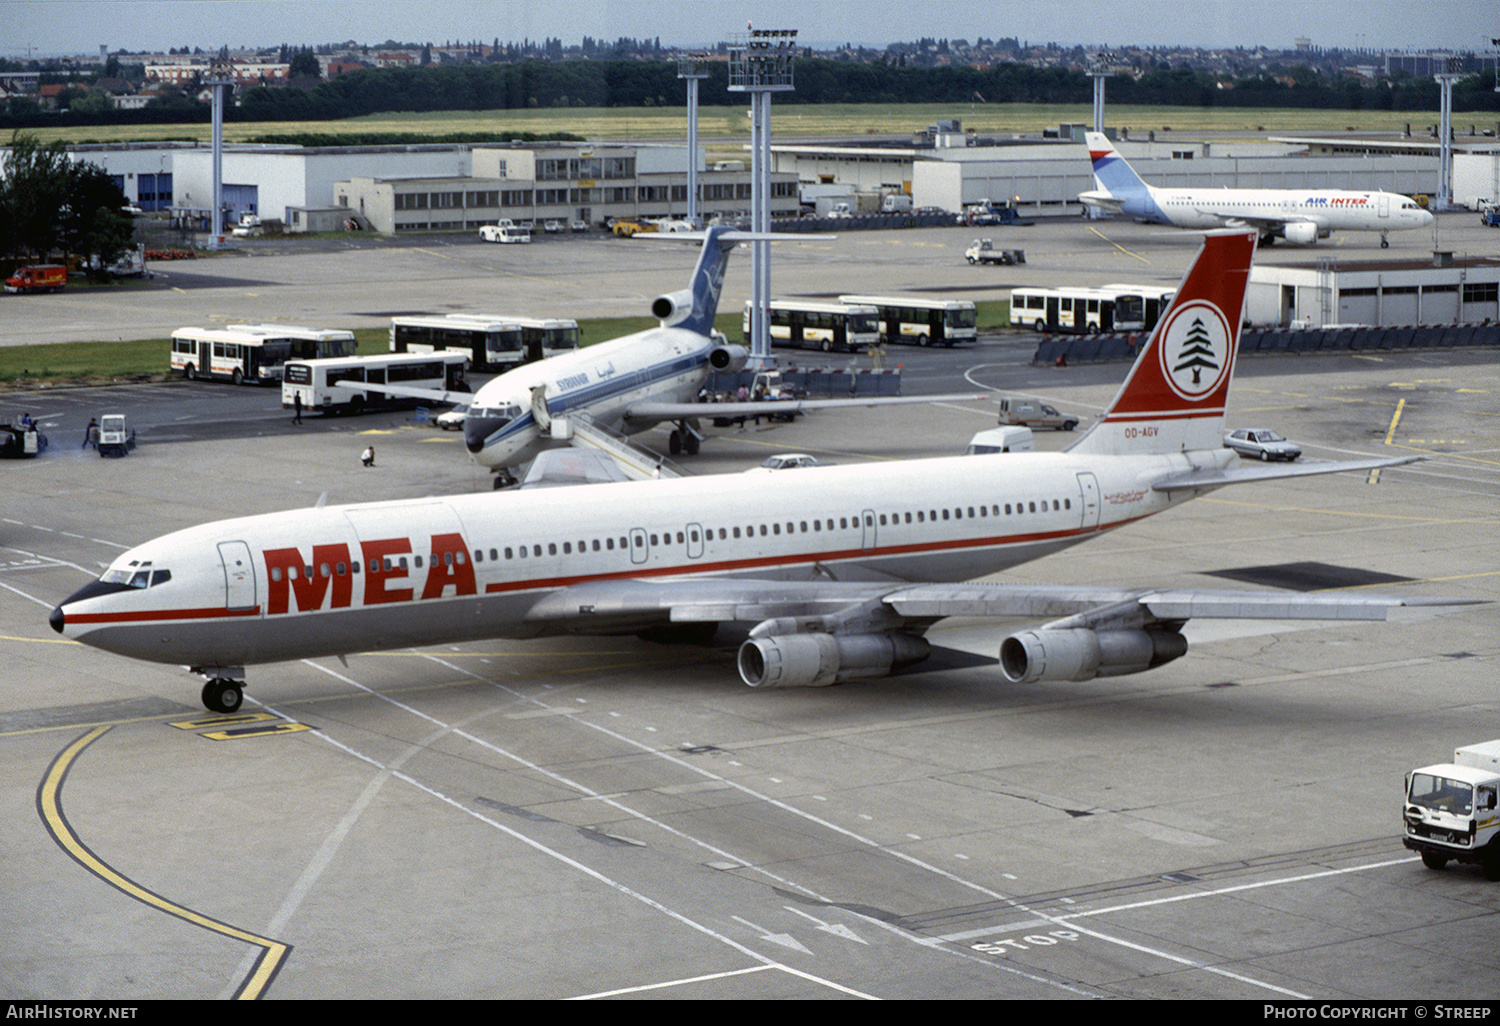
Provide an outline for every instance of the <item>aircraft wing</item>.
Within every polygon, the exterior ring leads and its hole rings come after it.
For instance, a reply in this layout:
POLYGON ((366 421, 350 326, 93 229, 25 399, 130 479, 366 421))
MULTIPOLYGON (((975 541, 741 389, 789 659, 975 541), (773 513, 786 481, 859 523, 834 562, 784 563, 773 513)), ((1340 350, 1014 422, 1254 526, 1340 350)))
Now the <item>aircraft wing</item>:
POLYGON ((1124 201, 1116 197, 1112 193, 1102 190, 1094 190, 1081 193, 1077 196, 1080 202, 1089 207, 1113 213, 1119 213, 1123 211, 1124 201))
POLYGON ((1425 456, 1412 456, 1339 461, 1319 461, 1240 467, 1198 469, 1166 478, 1151 484, 1154 491, 1168 491, 1186 488, 1212 488, 1228 485, 1284 478, 1348 472, 1362 472, 1404 465, 1424 460, 1425 456))
POLYGON ((332 383, 334 385, 401 397, 420 399, 435 403, 460 403, 470 401, 475 393, 469 391, 447 390, 437 390, 362 381, 362 380, 342 379, 332 383))
POLYGON ((1069 627, 1095 628, 1156 622, 1182 622, 1193 618, 1268 619, 1385 620, 1389 608, 1469 604, 1479 600, 1348 592, 1303 593, 1268 590, 1152 590, 1034 584, 925 584, 840 582, 827 580, 793 582, 700 578, 668 581, 640 579, 591 582, 562 588, 541 598, 524 617, 527 623, 600 634, 613 627, 626 632, 675 623, 797 621, 801 629, 833 634, 897 630, 924 631, 939 619, 953 616, 1027 620, 1062 618, 1069 627))
POLYGON ((633 404, 625 411, 626 419, 637 422, 663 421, 704 417, 765 416, 808 413, 814 410, 922 403, 988 401, 994 398, 993 392, 922 396, 898 396, 784 400, 769 400, 721 403, 679 403, 645 402, 633 404))

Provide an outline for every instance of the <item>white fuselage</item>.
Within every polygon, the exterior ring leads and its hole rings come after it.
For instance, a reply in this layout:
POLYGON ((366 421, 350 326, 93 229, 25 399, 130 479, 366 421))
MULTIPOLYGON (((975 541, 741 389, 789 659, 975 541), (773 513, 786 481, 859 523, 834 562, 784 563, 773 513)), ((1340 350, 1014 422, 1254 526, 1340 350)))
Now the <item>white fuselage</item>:
POLYGON ((544 385, 549 414, 556 419, 582 415, 603 428, 629 433, 653 426, 654 422, 630 422, 625 415, 631 404, 654 401, 691 401, 702 387, 709 372, 708 356, 716 343, 713 339, 682 328, 659 327, 523 366, 500 375, 481 388, 470 405, 475 428, 465 430, 476 462, 491 468, 515 466, 534 458, 541 450, 567 442, 555 442, 540 430, 531 408, 534 387, 544 385), (509 422, 479 436, 484 419, 473 411, 510 410, 515 414, 509 422), (484 442, 476 451, 475 441, 484 442))
POLYGON ((666 622, 669 606, 644 617, 637 606, 615 621, 608 610, 588 606, 556 613, 581 584, 704 577, 796 581, 962 581, 999 571, 1169 508, 1199 491, 1153 492, 1150 481, 1232 457, 1221 451, 1167 455, 1113 456, 1034 453, 963 457, 491 494, 480 494, 290 511, 222 521, 171 533, 121 555, 102 582, 67 602, 62 633, 124 656, 196 667, 222 667, 495 637, 635 631, 666 622), (133 578, 137 587, 110 587, 133 578))
POLYGON ((1433 217, 1408 197, 1379 191, 1244 189, 1183 189, 1150 187, 1150 206, 1136 211, 1128 201, 1124 210, 1133 215, 1183 228, 1212 229, 1239 222, 1250 224, 1275 221, 1312 224, 1321 236, 1336 230, 1393 231, 1418 228, 1431 223, 1433 217))

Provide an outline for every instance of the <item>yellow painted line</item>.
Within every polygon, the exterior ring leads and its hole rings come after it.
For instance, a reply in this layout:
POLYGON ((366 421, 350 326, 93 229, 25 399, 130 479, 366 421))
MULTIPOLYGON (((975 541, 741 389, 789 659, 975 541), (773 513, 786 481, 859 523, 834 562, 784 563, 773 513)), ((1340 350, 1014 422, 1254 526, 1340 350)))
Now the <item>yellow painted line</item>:
POLYGON ((1397 404, 1386 433, 1384 441, 1385 445, 1390 446, 1394 444, 1393 439, 1404 410, 1405 399, 1400 399, 1397 404))
POLYGON ((282 720, 282 718, 272 713, 260 712, 249 712, 230 715, 216 715, 200 717, 188 720, 172 721, 168 724, 177 729, 187 731, 198 731, 208 728, 221 728, 239 724, 262 723, 282 720))
POLYGON ((292 949, 291 945, 256 935, 184 907, 150 891, 117 871, 102 860, 80 840, 68 822, 62 808, 62 791, 69 769, 89 746, 111 728, 104 726, 91 729, 62 750, 48 770, 38 788, 37 806, 45 827, 59 846, 78 863, 101 880, 143 904, 215 933, 262 948, 249 974, 241 983, 233 997, 242 1000, 255 1000, 264 996, 292 949))
POLYGON ((1151 264, 1150 260, 1143 256, 1126 249, 1105 236, 1095 228, 1090 225, 1089 230, 1101 239, 1120 251, 1121 253, 1134 258, 1146 264, 1151 264))

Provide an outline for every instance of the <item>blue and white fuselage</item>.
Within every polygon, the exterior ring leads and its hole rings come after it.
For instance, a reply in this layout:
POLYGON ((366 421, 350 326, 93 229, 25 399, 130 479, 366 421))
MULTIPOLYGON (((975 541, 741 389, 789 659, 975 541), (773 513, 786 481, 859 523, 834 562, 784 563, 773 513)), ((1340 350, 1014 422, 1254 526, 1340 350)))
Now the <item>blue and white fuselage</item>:
POLYGON ((1146 184, 1102 133, 1086 133, 1096 189, 1078 197, 1087 206, 1143 222, 1200 230, 1230 227, 1254 227, 1265 244, 1279 237, 1291 243, 1311 244, 1337 230, 1380 231, 1384 247, 1387 232, 1427 227, 1434 217, 1408 196, 1381 191, 1337 190, 1160 188, 1146 184))

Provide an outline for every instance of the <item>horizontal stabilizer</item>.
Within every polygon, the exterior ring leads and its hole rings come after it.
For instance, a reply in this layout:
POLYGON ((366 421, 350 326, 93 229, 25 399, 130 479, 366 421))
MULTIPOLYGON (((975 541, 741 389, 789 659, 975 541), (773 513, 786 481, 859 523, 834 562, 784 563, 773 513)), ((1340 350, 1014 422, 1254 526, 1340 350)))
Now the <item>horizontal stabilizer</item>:
POLYGON ((421 388, 368 382, 362 380, 342 379, 332 383, 334 386, 380 393, 380 394, 424 400, 435 403, 462 403, 471 401, 475 395, 470 391, 425 389, 421 388))
POLYGON ((1404 465, 1424 460, 1424 456, 1403 457, 1340 461, 1320 461, 1219 469, 1207 468, 1176 475, 1153 483, 1152 487, 1155 492, 1189 488, 1208 488, 1286 478, 1348 472, 1362 472, 1404 465))

